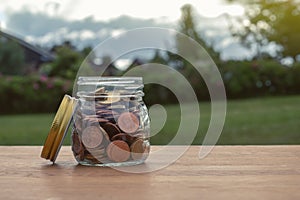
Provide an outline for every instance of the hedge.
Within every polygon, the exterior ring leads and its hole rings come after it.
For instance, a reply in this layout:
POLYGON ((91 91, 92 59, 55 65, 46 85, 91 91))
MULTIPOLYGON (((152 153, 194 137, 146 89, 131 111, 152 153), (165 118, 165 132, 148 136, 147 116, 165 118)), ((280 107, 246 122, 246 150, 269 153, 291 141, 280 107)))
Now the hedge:
POLYGON ((243 62, 233 61, 225 63, 219 68, 221 72, 225 86, 228 98, 240 98, 261 96, 276 95, 300 94, 300 63, 297 63, 291 66, 284 66, 277 62, 272 60, 267 61, 247 61, 243 62))
POLYGON ((0 96, 1 94, 0 103, 1 105, 0 114, 30 113, 53 112, 56 110, 64 94, 71 94, 73 85, 71 81, 60 78, 50 78, 43 76, 0 76, 0 96))
MULTIPOLYGON (((276 95, 281 95, 300 94, 300 62, 290 66, 284 66, 277 62, 272 60, 265 61, 232 61, 221 63, 219 67, 225 85, 226 93, 228 99, 276 95)), ((0 114, 32 113, 55 112, 64 94, 72 94, 73 80, 69 80, 57 77, 51 78, 44 76, 4 76, 0 74, 0 101, 1 105, 0 114)), ((144 100, 149 105, 158 103, 162 104, 176 103, 177 99, 171 91, 159 85, 153 84, 145 86, 145 91, 146 95, 144 100)), ((209 100, 208 91, 200 75, 197 75, 186 78, 190 81, 199 100, 209 100)), ((173 78, 168 75, 161 74, 158 78, 173 78)), ((180 84, 175 86, 180 87, 180 84)))

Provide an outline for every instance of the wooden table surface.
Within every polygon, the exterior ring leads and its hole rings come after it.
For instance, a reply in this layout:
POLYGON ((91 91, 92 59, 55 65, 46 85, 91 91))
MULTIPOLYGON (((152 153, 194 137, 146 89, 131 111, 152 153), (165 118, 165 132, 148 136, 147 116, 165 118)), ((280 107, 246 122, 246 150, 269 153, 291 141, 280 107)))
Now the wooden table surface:
MULTIPOLYGON (((178 160, 170 166, 155 172, 140 174, 125 173, 111 168, 79 166, 73 157, 70 147, 63 147, 55 165, 39 157, 42 147, 20 146, 0 146, 0 199, 46 199, 50 200, 69 199, 127 199, 132 200, 139 199, 175 199, 267 199, 300 199, 300 146, 216 146, 212 152, 205 158, 201 160, 198 157, 199 146, 193 146, 178 160)), ((160 147, 154 146, 154 150, 160 147)), ((141 166, 146 167, 147 163, 141 166)))

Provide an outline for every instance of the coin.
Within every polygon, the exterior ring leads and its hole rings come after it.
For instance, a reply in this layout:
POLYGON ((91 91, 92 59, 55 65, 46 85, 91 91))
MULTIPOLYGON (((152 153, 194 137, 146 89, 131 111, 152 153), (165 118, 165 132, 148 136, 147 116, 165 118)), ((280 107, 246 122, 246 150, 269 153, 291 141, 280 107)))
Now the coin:
POLYGON ((92 126, 92 125, 95 126, 99 123, 97 118, 84 118, 83 120, 83 124, 82 128, 92 126))
POLYGON ((95 91, 95 94, 103 94, 105 92, 105 88, 103 87, 99 87, 101 88, 97 88, 95 91))
POLYGON ((120 94, 112 92, 108 92, 107 95, 106 99, 102 101, 101 100, 97 101, 101 104, 110 104, 120 101, 120 94))
POLYGON ((98 118, 98 122, 101 123, 109 122, 110 121, 104 118, 98 118))
POLYGON ((75 155, 75 159, 79 161, 83 161, 84 159, 84 155, 82 154, 78 154, 80 155, 75 155))
POLYGON ((111 118, 109 117, 113 117, 117 116, 115 117, 119 116, 119 113, 114 111, 107 111, 109 112, 99 113, 98 116, 100 117, 104 117, 104 118, 106 117, 111 118))
POLYGON ((88 161, 93 163, 94 164, 101 164, 103 163, 99 160, 101 159, 98 159, 92 155, 90 154, 86 154, 85 157, 86 161, 87 159, 88 161))
POLYGON ((79 160, 82 161, 84 160, 84 154, 85 156, 84 151, 85 153, 84 149, 80 152, 79 156, 79 160))
POLYGON ((137 116, 129 112, 123 112, 119 117, 117 121, 119 128, 126 133, 133 133, 137 131, 139 127, 139 120, 137 116))
POLYGON ((149 143, 145 142, 147 136, 141 123, 142 111, 140 107, 139 99, 132 96, 131 98, 132 91, 127 91, 117 90, 111 91, 112 88, 99 87, 95 90, 86 94, 88 98, 85 99, 80 105, 78 112, 78 122, 81 122, 78 126, 75 119, 75 127, 77 128, 74 133, 78 132, 77 139, 76 136, 72 136, 73 145, 72 149, 77 160, 93 164, 119 162, 124 162, 129 160, 138 160, 146 158, 149 153, 149 143), (81 143, 81 151, 79 147, 81 143))
POLYGON ((108 145, 106 150, 108 158, 113 161, 116 162, 122 162, 127 161, 130 157, 130 149, 127 143, 121 140, 115 140, 108 145))
POLYGON ((115 124, 111 123, 107 122, 109 123, 106 123, 103 125, 102 126, 103 129, 108 133, 109 137, 110 138, 111 138, 117 134, 119 134, 121 132, 117 126, 115 124))
MULTIPOLYGON (((104 146, 101 145, 102 147, 94 149, 87 149, 87 150, 94 159, 91 159, 93 162, 96 158, 99 161, 106 160, 107 158, 106 154, 106 150, 104 146)), ((89 158, 86 157, 86 159, 90 159, 89 158)), ((88 153, 87 155, 89 155, 88 153)))
POLYGON ((97 103, 95 105, 95 110, 107 109, 107 107, 108 105, 97 103))
POLYGON ((115 135, 111 138, 111 141, 120 140, 127 142, 127 144, 131 145, 132 143, 135 139, 135 138, 130 136, 130 135, 124 133, 120 133, 115 135))
POLYGON ((85 128, 82 133, 82 141, 85 146, 85 147, 90 148, 95 148, 101 144, 103 140, 103 134, 104 130, 102 128, 95 126, 89 126, 85 128))
POLYGON ((131 158, 134 160, 146 159, 147 155, 148 156, 150 148, 148 147, 150 146, 146 144, 148 143, 146 143, 141 139, 137 139, 136 141, 131 144, 130 148, 131 154, 131 158))
POLYGON ((79 138, 78 134, 74 133, 72 135, 72 149, 73 151, 76 155, 81 154, 79 153, 83 150, 82 145, 79 138))

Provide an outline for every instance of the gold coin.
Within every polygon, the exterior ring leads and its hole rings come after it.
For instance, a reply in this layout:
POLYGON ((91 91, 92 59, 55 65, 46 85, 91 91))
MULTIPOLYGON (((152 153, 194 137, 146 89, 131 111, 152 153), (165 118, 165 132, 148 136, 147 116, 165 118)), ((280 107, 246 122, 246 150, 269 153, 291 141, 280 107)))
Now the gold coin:
POLYGON ((97 101, 101 104, 110 104, 115 103, 119 101, 120 101, 120 95, 119 93, 109 92, 107 93, 105 94, 107 94, 106 99, 102 101, 97 101))
POLYGON ((105 88, 103 87, 99 87, 101 88, 97 88, 94 93, 97 95, 98 94, 103 94, 105 92, 105 88))

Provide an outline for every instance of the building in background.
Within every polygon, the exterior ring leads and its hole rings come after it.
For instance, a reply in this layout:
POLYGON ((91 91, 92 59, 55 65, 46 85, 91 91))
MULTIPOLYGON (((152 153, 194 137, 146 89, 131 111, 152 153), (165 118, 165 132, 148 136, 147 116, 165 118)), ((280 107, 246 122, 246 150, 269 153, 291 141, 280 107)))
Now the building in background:
MULTIPOLYGON (((7 44, 12 42, 18 45, 15 45, 21 49, 23 54, 22 56, 24 61, 23 65, 20 69, 22 74, 29 74, 37 72, 42 64, 44 63, 51 62, 55 59, 55 55, 54 55, 43 49, 39 47, 33 45, 15 36, 11 33, 4 31, 0 29, 0 46, 3 45, 7 45, 7 44)), ((1 68, 5 67, 9 67, 9 65, 6 66, 2 64, 4 66, 0 66, 1 68)), ((2 57, 2 59, 6 59, 3 56, 2 57)), ((6 55, 4 56, 8 56, 10 55, 6 55)))

